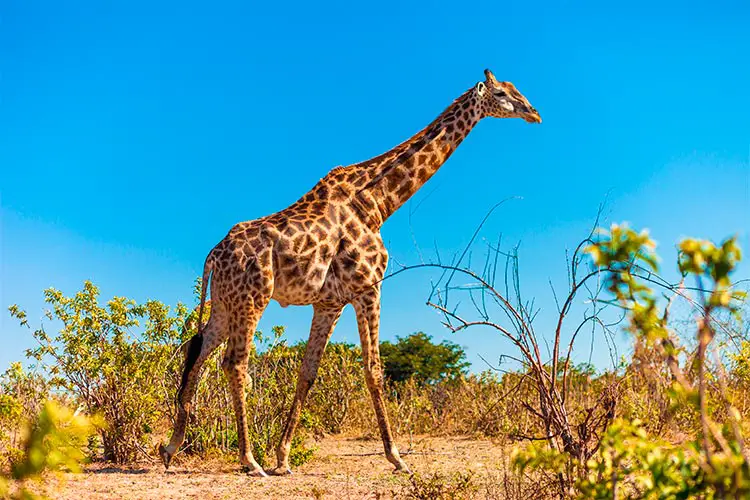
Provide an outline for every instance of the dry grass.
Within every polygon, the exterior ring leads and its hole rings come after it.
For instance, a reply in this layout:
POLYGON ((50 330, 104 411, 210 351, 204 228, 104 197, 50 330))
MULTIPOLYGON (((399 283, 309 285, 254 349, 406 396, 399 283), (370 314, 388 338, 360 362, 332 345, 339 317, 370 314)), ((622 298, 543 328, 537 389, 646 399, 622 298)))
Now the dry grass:
MULTIPOLYGON (((103 464, 90 465, 83 474, 68 474, 60 478, 48 478, 46 488, 49 495, 57 499, 156 499, 179 498, 222 499, 245 498, 415 498, 410 477, 403 475, 394 475, 383 455, 381 441, 341 437, 328 437, 317 443, 319 448, 313 460, 297 469, 292 476, 259 479, 249 477, 241 472, 236 464, 219 460, 204 461, 188 460, 178 461, 167 473, 157 463, 128 467, 114 467, 103 464)), ((419 436, 410 444, 404 440, 398 443, 413 471, 427 480, 444 477, 447 482, 457 473, 471 473, 471 496, 477 498, 506 498, 507 484, 503 486, 509 451, 493 441, 457 437, 439 438, 419 436)))

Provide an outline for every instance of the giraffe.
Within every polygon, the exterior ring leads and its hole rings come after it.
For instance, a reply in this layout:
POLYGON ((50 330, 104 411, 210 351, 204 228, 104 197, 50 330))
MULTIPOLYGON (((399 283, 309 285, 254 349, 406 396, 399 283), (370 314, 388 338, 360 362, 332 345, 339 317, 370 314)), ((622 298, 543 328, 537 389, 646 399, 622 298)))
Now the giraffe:
POLYGON ((227 341, 222 367, 230 387, 238 432, 239 461, 253 476, 267 476, 249 450, 245 396, 249 350, 260 317, 272 298, 282 305, 313 305, 313 316, 309 339, 299 372, 295 394, 277 450, 277 467, 270 472, 277 474, 291 474, 289 459, 292 438, 306 397, 315 379, 322 355, 344 307, 351 303, 355 312, 361 344, 366 384, 370 393, 387 460, 400 472, 409 472, 394 442, 384 400, 383 377, 379 351, 379 332, 381 281, 386 271, 388 254, 380 234, 382 224, 433 176, 477 123, 484 117, 521 118, 530 123, 541 123, 540 115, 511 83, 498 81, 488 69, 484 79, 465 92, 423 130, 386 153, 363 162, 333 169, 299 200, 284 210, 262 218, 236 224, 209 253, 205 261, 198 318, 199 332, 188 341, 181 384, 178 396, 178 412, 169 444, 158 449, 166 468, 183 440, 202 364, 217 347, 227 341), (209 278, 212 306, 207 324, 201 326, 209 278))

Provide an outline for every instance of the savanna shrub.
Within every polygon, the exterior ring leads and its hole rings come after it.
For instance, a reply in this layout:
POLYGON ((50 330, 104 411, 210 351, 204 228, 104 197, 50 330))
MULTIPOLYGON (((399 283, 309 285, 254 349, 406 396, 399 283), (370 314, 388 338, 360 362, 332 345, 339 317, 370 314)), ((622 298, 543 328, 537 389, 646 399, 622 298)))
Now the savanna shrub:
MULTIPOLYGON (((91 282, 85 282, 82 290, 69 298, 56 289, 45 290, 45 300, 51 307, 47 318, 61 325, 58 335, 50 336, 43 327, 32 332, 40 347, 29 351, 29 356, 43 365, 50 377, 51 387, 71 396, 90 414, 101 415, 106 424, 99 429, 104 458, 119 463, 132 462, 149 453, 171 428, 182 369, 181 345, 195 333, 197 315, 180 303, 174 310, 156 300, 142 304, 122 297, 114 297, 104 307, 99 305, 99 291, 91 282)), ((301 349, 288 347, 281 339, 283 328, 275 328, 273 336, 266 338, 258 331, 256 338, 264 352, 250 355, 250 375, 255 383, 247 396, 251 439, 257 456, 263 461, 277 441, 294 392, 297 367, 301 358, 301 349)), ((237 436, 233 409, 220 364, 222 353, 220 349, 205 363, 186 437, 185 450, 189 452, 232 451, 237 450, 237 436)), ((310 450, 303 445, 304 440, 296 439, 293 448, 293 457, 298 463, 310 457, 310 450)), ((21 323, 28 326, 26 313, 14 306, 10 311, 21 323)), ((6 398, 8 419, 16 413, 14 400, 6 398)))
MULTIPOLYGON (((175 315, 170 315, 168 307, 152 300, 140 306, 135 301, 115 296, 104 307, 99 304, 99 289, 87 280, 81 290, 71 297, 51 288, 44 291, 45 301, 51 308, 47 313, 47 319, 61 325, 58 334, 51 337, 42 326, 32 334, 40 346, 28 352, 29 357, 44 365, 51 376, 50 382, 54 388, 72 394, 90 415, 101 414, 107 425, 99 430, 105 459, 121 463, 135 460, 148 444, 147 438, 162 415, 164 393, 162 376, 172 351, 171 346, 164 344, 164 338, 178 338, 178 328, 187 309, 179 304, 175 315), (143 318, 147 323, 139 336, 135 330, 143 318)), ((24 324, 28 325, 25 313, 13 307, 10 312, 24 324)))
POLYGON ((49 382, 40 374, 33 371, 25 371, 20 363, 14 362, 0 377, 0 468, 6 467, 20 456, 24 425, 27 420, 36 418, 44 405, 45 400, 49 397, 49 382))
POLYGON ((340 434, 351 420, 350 408, 358 402, 366 402, 370 399, 364 380, 362 367, 361 350, 358 346, 341 343, 331 343, 326 348, 318 371, 318 375, 307 401, 308 414, 313 421, 310 426, 317 433, 340 434))
POLYGON ((627 328, 636 340, 637 364, 653 375, 658 399, 655 405, 635 405, 628 408, 630 413, 642 413, 656 424, 655 431, 661 431, 670 418, 680 414, 684 422, 693 421, 693 430, 680 445, 674 445, 649 432, 640 420, 615 420, 606 431, 595 453, 586 461, 577 460, 545 443, 538 443, 517 450, 514 462, 521 472, 530 469, 549 479, 559 494, 583 499, 636 498, 747 498, 750 494, 750 465, 742 431, 741 414, 732 404, 723 365, 725 361, 714 351, 714 371, 707 373, 709 367, 706 354, 716 334, 714 317, 726 313, 737 314, 740 301, 745 297, 731 284, 730 277, 739 262, 740 251, 732 237, 718 245, 702 240, 687 239, 680 242, 678 266, 684 277, 693 277, 697 280, 698 299, 690 299, 700 313, 694 327, 697 342, 696 353, 679 364, 685 353, 678 345, 668 322, 668 307, 660 307, 650 283, 660 284, 677 297, 685 297, 684 285, 674 289, 658 278, 654 243, 645 232, 637 233, 626 226, 614 226, 588 249, 596 266, 605 271, 605 285, 616 301, 627 313, 627 328))

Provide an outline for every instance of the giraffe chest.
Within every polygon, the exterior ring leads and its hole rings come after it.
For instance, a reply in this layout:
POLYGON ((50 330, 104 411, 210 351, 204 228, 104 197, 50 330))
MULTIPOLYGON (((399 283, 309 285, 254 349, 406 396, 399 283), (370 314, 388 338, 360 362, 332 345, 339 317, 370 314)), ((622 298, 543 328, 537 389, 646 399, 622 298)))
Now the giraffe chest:
POLYGON ((332 260, 327 276, 318 298, 319 302, 335 304, 344 304, 349 303, 358 295, 370 290, 379 284, 384 276, 387 265, 388 255, 378 233, 369 234, 358 240, 344 239, 341 243, 338 251, 332 260))

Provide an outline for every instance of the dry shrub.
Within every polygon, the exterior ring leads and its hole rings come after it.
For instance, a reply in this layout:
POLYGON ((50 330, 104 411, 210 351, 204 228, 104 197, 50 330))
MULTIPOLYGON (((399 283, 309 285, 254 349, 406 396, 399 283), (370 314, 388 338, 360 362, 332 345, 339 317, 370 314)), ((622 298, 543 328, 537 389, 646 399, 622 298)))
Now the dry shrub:
POLYGON ((473 498, 478 489, 474 481, 472 472, 456 472, 450 475, 437 472, 423 475, 417 473, 410 476, 409 481, 402 489, 399 495, 405 498, 417 500, 460 500, 473 498))

